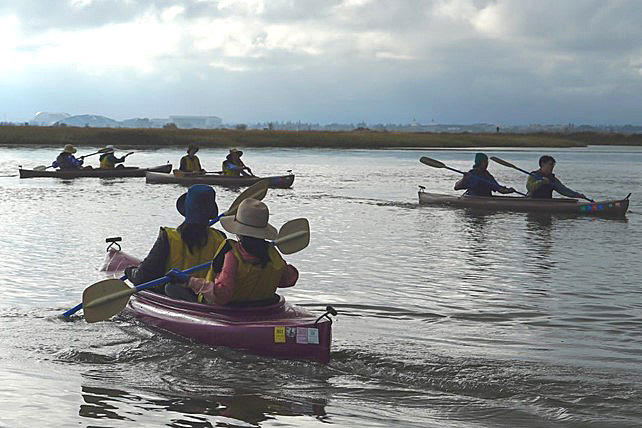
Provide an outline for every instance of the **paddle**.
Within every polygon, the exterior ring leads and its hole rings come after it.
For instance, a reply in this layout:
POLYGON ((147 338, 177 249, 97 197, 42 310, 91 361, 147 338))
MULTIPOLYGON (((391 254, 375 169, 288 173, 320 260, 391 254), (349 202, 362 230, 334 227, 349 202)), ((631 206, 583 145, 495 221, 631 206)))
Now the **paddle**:
MULTIPOLYGON (((490 159, 504 166, 515 169, 528 175, 537 178, 534 174, 518 167, 509 162, 494 156, 491 156, 490 159)), ((593 203, 596 202, 592 199, 591 199, 584 196, 580 198, 582 198, 593 203)), ((579 192, 574 192, 577 193, 579 192)))
MULTIPOLYGON (((424 156, 420 158, 420 162, 428 166, 436 168, 442 168, 450 170, 461 174, 466 175, 466 173, 462 171, 449 167, 443 163, 434 159, 430 158, 424 156)), ((474 176, 474 178, 478 180, 489 184, 494 185, 490 180, 485 179, 482 177, 474 176)), ((528 196, 523 193, 513 189, 515 193, 519 194, 523 196, 528 196)))
MULTIPOLYGON (((52 168, 53 166, 54 165, 47 166, 43 165, 39 165, 35 167, 34 166, 33 170, 43 171, 49 168, 52 168)), ((90 154, 81 156, 79 159, 83 159, 87 157, 89 157, 102 152, 98 151, 90 154)))
POLYGON ((261 200, 266 196, 269 185, 269 179, 262 179, 242 192, 234 201, 228 210, 222 213, 217 217, 210 221, 210 226, 218 222, 222 217, 231 215, 235 214, 238 207, 243 200, 251 198, 254 199, 261 200))
MULTIPOLYGON (((131 295, 152 287, 159 286, 172 280, 168 275, 131 288, 124 281, 113 279, 104 280, 96 283, 85 289, 83 293, 83 301, 84 315, 87 322, 91 323, 105 320, 121 312, 127 304, 131 295)), ((290 254, 303 249, 309 244, 310 235, 308 219, 300 218, 288 222, 282 226, 277 238, 273 243, 285 254, 290 254)), ((208 268, 212 265, 210 261, 182 271, 187 274, 208 268)))
MULTIPOLYGON (((209 225, 211 226, 219 221, 223 216, 235 214, 238 207, 243 200, 250 198, 261 200, 264 198, 267 193, 269 180, 265 179, 260 181, 249 187, 238 196, 233 202, 228 210, 221 214, 216 218, 210 221, 209 225)), ((81 303, 63 313, 63 317, 68 317, 83 308, 83 304, 81 303)), ((128 278, 125 274, 119 279, 121 282, 128 278)), ((284 254, 291 254, 284 251, 283 251, 284 254)), ((284 227, 287 225, 292 222, 288 222, 284 227)))

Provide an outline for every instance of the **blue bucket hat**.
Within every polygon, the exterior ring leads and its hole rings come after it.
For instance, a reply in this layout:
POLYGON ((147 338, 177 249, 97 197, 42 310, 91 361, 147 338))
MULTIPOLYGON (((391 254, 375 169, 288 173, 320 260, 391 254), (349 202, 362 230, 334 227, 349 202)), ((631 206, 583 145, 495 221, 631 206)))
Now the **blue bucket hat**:
POLYGON ((185 224, 208 224, 209 220, 218 217, 218 207, 215 201, 216 193, 212 187, 204 184, 192 185, 187 192, 179 197, 176 202, 176 207, 179 213, 185 217, 185 224))

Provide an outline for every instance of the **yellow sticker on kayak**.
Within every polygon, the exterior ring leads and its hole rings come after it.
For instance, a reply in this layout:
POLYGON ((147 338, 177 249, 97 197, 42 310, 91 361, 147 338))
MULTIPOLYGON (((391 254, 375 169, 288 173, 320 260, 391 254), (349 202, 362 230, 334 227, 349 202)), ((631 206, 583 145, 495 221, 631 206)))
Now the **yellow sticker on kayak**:
POLYGON ((278 327, 274 327, 274 343, 286 343, 285 327, 283 326, 276 326, 278 327))

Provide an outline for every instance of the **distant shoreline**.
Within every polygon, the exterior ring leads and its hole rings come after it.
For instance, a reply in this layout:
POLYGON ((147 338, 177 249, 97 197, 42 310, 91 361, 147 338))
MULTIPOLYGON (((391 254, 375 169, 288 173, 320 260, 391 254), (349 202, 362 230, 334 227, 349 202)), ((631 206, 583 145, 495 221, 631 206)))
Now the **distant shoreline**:
POLYGON ((61 147, 68 144, 97 147, 111 144, 120 148, 144 148, 183 147, 194 142, 205 148, 246 147, 319 148, 354 149, 415 148, 463 148, 486 147, 544 147, 559 148, 582 147, 594 145, 642 146, 642 134, 629 134, 585 132, 571 133, 532 133, 524 134, 494 133, 426 133, 359 131, 347 132, 313 131, 224 130, 184 129, 167 129, 149 128, 141 129, 119 128, 58 127, 13 126, 0 126, 0 146, 20 146, 61 147))

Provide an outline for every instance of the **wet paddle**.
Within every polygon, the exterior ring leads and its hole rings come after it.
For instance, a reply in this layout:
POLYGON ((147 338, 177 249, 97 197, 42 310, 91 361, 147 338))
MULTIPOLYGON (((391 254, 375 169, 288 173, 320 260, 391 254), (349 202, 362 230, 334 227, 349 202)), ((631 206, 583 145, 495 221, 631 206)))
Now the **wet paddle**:
MULTIPOLYGON (((262 180, 249 187, 238 196, 233 202, 228 210, 221 214, 215 219, 211 220, 209 224, 211 226, 219 221, 223 216, 235 214, 238 207, 243 200, 250 198, 261 200, 266 196, 269 184, 269 180, 262 180)), ((83 308, 83 304, 81 303, 63 313, 63 317, 68 317, 83 308)), ((125 274, 119 279, 121 282, 128 278, 125 274)), ((284 251, 283 251, 284 254, 290 254, 284 251)), ((290 223, 289 221, 284 227, 290 223)))
MULTIPOLYGON (((461 174, 466 176, 466 173, 462 171, 449 167, 443 163, 434 159, 430 158, 424 156, 420 158, 420 162, 428 166, 436 168, 441 168, 450 170, 461 174)), ((485 179, 481 177, 475 176, 474 178, 478 180, 489 184, 494 185, 490 180, 485 179)), ((528 196, 523 193, 513 189, 515 193, 519 194, 523 196, 528 196)))
MULTIPOLYGON (((47 166, 43 165, 39 165, 35 167, 34 166, 33 170, 43 171, 45 170, 53 167, 53 165, 47 166)), ((89 154, 81 156, 79 159, 83 159, 97 154, 101 153, 100 151, 89 154)))
MULTIPOLYGON (((534 174, 531 173, 525 170, 518 167, 513 164, 502 159, 491 155, 490 159, 497 163, 498 163, 509 168, 511 168, 517 170, 526 174, 530 176, 535 177, 534 174)), ((581 197, 581 198, 591 202, 593 203, 596 202, 592 199, 588 198, 584 196, 585 197, 581 197)), ((580 192, 575 192, 578 193, 580 192)))
MULTIPOLYGON (((123 280, 111 279, 105 280, 95 283, 84 290, 83 297, 84 316, 87 322, 91 323, 108 319, 122 311, 128 303, 131 295, 149 288, 161 285, 171 281, 171 277, 166 276, 131 288, 123 280)), ((303 249, 308 246, 310 237, 309 223, 307 219, 299 218, 288 222, 281 227, 277 239, 273 242, 283 254, 290 254, 303 249)), ((212 265, 210 261, 182 271, 187 274, 208 268, 212 265)))

